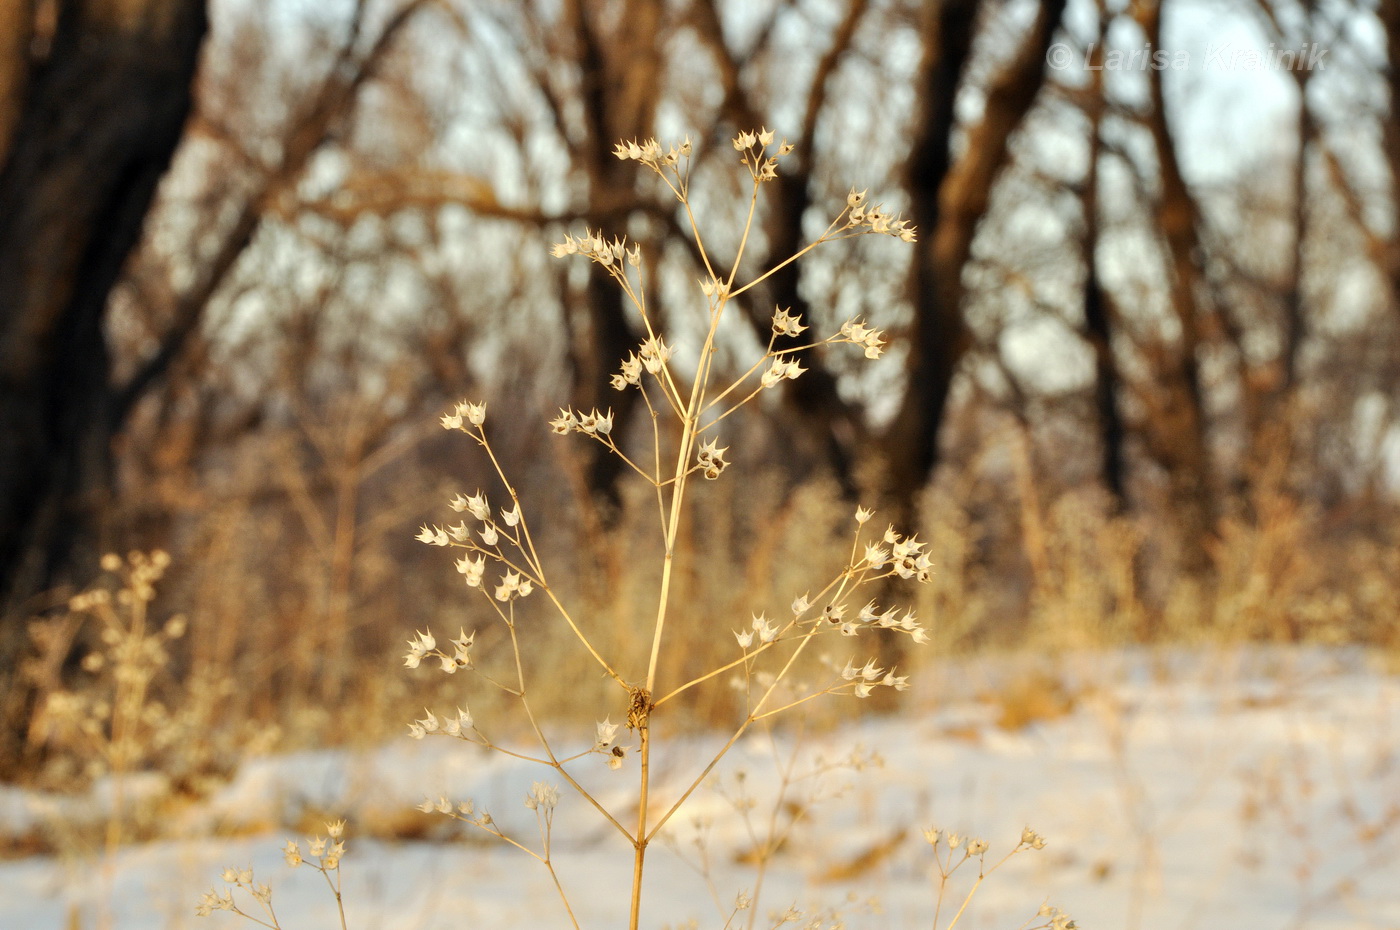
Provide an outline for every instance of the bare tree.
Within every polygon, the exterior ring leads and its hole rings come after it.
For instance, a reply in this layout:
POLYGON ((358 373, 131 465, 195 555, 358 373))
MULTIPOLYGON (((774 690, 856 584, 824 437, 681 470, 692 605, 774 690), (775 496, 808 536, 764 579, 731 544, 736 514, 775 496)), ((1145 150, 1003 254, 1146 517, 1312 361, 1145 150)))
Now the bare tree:
MULTIPOLYGON (((151 0, 128 3, 89 0, 51 5, 55 20, 43 22, 38 3, 8 2, 0 7, 0 159, 0 463, 0 601, 5 614, 57 580, 73 558, 77 541, 91 536, 111 471, 110 440, 118 418, 103 327, 107 296, 141 234, 144 218, 182 133, 191 104, 191 84, 206 25, 204 0, 151 0)), ((11 696, 0 724, 0 758, 12 759, 16 694, 10 686, 16 653, 23 643, 23 624, 8 615, 0 628, 0 690, 11 696)))
POLYGON ((75 539, 90 531, 110 470, 108 446, 117 415, 102 324, 107 296, 140 236, 144 218, 181 135, 191 103, 191 82, 206 23, 203 0, 136 3, 59 3, 50 35, 40 35, 36 6, 11 5, 6 43, 18 48, 48 45, 41 60, 5 59, 17 71, 8 77, 10 96, 0 106, 13 130, 0 144, 5 157, 0 176, 0 399, 0 576, 11 604, 45 588, 68 561, 75 539))
POLYGON ((913 216, 922 237, 915 264, 914 305, 904 396, 882 444, 887 467, 886 492, 896 503, 900 519, 914 523, 914 501, 938 462, 938 441, 953 379, 970 342, 964 311, 964 272, 980 222, 988 210, 992 187, 1011 156, 1010 139, 1034 103, 1044 80, 1046 52, 1064 11, 1064 0, 1046 0, 1013 58, 990 83, 980 121, 966 128, 966 140, 956 160, 953 155, 954 105, 968 60, 979 5, 971 0, 927 6, 924 30, 924 64, 920 80, 925 109, 914 132, 909 177, 913 216))

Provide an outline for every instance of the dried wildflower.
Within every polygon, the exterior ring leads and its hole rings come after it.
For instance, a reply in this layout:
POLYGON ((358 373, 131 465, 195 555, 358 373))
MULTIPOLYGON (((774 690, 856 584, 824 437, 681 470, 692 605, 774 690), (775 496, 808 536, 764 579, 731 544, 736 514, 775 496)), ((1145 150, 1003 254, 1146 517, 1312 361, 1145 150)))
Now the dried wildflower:
POLYGON ((494 592, 496 600, 503 602, 516 598, 525 598, 533 591, 533 584, 516 572, 510 570, 502 578, 494 592))
POLYGON ((543 782, 534 782, 525 800, 525 804, 528 809, 535 810, 542 808, 547 811, 552 809, 557 805, 559 797, 557 787, 543 782))
POLYGON ((442 732, 450 736, 464 739, 469 738, 469 733, 474 727, 474 722, 468 710, 458 707, 456 716, 445 719, 442 725, 442 732))
POLYGON ((808 328, 801 324, 801 315, 791 315, 790 308, 775 308, 774 314, 772 318, 772 330, 775 335, 782 335, 792 337, 797 337, 808 328))
POLYGON ((471 634, 467 634, 464 629, 459 629, 459 636, 451 641, 455 648, 456 654, 463 657, 474 641, 474 632, 471 634))
POLYGON ((585 229, 583 237, 577 238, 567 234, 563 242, 552 247, 551 252, 555 257, 563 257, 576 254, 584 256, 606 267, 610 267, 621 262, 625 255, 626 249, 622 240, 617 239, 610 243, 600 235, 585 229))
POLYGON ((1021 844, 1037 850, 1045 848, 1046 843, 1046 839, 1028 826, 1023 829, 1020 842, 1021 844))
POLYGON ((603 751, 611 747, 615 739, 619 725, 611 723, 609 718, 605 718, 605 720, 597 723, 594 750, 603 751))
POLYGON ((860 321, 848 320, 840 327, 840 334, 844 340, 862 347, 867 358, 878 359, 883 350, 884 341, 881 332, 867 327, 860 321))
POLYGON ((971 839, 967 845, 967 855, 972 856, 980 856, 985 854, 990 845, 984 840, 980 839, 971 839))
POLYGON ((235 906, 230 891, 221 895, 211 889, 202 895, 196 909, 197 916, 209 916, 214 910, 234 910, 235 906))
POLYGON ((421 659, 434 649, 436 645, 436 641, 430 632, 423 632, 416 635, 414 639, 408 642, 409 651, 406 658, 405 665, 410 668, 417 668, 421 659))
POLYGON ((640 360, 647 371, 654 375, 659 373, 672 356, 673 350, 667 346, 663 338, 658 336, 647 339, 640 347, 640 360))
POLYGON ((475 519, 484 522, 490 520, 490 508, 486 496, 478 490, 472 497, 466 499, 465 504, 466 508, 475 519))
POLYGON ((553 432, 561 435, 569 433, 578 429, 578 421, 575 415, 571 409, 561 408, 560 412, 560 416, 550 421, 549 424, 553 432))
POLYGON ((303 861, 299 846, 297 842, 293 840, 288 840, 285 845, 284 850, 284 859, 287 865, 294 868, 300 865, 303 861))
POLYGON ((323 870, 334 870, 338 868, 340 860, 343 856, 345 851, 345 845, 340 842, 336 842, 332 847, 321 863, 323 870))
POLYGON ((795 358, 777 358, 772 363, 770 367, 761 378, 762 387, 768 388, 785 379, 794 380, 806 371, 795 358))
POLYGON ((481 586, 485 567, 485 557, 478 554, 475 559, 463 558, 454 562, 458 572, 464 575, 467 585, 474 588, 481 586))
POLYGON ((716 479, 729 464, 723 457, 729 447, 720 448, 717 446, 718 438, 713 438, 707 442, 702 444, 697 454, 697 464, 707 479, 716 479))
POLYGON ((752 617, 751 628, 761 643, 771 643, 777 638, 778 628, 774 624, 767 620, 766 616, 761 613, 752 617))
POLYGON ((640 384, 640 379, 643 368, 642 360, 633 351, 622 363, 620 373, 612 375, 612 386, 618 390, 623 390, 630 385, 635 386, 640 384))
POLYGON ((589 435, 606 435, 610 433, 613 425, 614 415, 610 408, 604 415, 595 409, 588 414, 579 416, 577 420, 577 429, 589 435))
POLYGON ((484 425, 486 403, 474 403, 463 401, 456 406, 454 413, 456 417, 465 420, 473 426, 480 427, 484 425))
POLYGON ((425 525, 420 528, 420 533, 415 537, 417 540, 426 544, 438 546, 448 546, 450 541, 446 532, 440 527, 430 527, 425 525))
POLYGON ((889 556, 888 551, 874 544, 868 544, 864 551, 863 560, 868 567, 877 570, 881 568, 888 562, 889 556))
POLYGON ((725 283, 713 277, 702 281, 700 283, 702 293, 708 298, 713 298, 717 296, 721 298, 727 296, 729 289, 725 283))

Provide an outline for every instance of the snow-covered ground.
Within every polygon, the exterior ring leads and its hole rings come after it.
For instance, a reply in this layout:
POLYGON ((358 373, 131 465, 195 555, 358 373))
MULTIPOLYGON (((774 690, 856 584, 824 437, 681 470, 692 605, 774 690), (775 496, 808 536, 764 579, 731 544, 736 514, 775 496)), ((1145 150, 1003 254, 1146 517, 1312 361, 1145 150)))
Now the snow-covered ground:
MULTIPOLYGON (((902 713, 804 736, 756 737, 737 748, 715 784, 696 793, 668 829, 668 842, 649 861, 643 925, 722 927, 736 892, 756 886, 754 869, 737 860, 753 845, 732 802, 752 795, 751 820, 766 824, 778 767, 796 754, 795 776, 856 751, 880 754, 884 766, 796 780, 789 798, 834 794, 800 820, 764 878, 756 926, 772 926, 766 915, 794 903, 811 914, 834 907, 852 927, 930 927, 933 923, 932 853, 923 832, 931 825, 987 839, 989 865, 1016 842, 1027 824, 1048 838, 1045 850, 1022 852, 982 885, 958 927, 1021 928, 1045 900, 1066 910, 1083 928, 1239 930, 1400 928, 1400 681, 1381 660, 1358 651, 1251 650, 1236 652, 1112 653, 1044 660, 980 660, 926 670, 902 713), (1046 715, 1017 681, 1045 682, 1047 671, 1064 686, 1067 713, 1046 715), (1012 730, 1002 719, 1024 709, 1035 721, 1012 730), (704 833, 706 879, 696 832, 704 833)), ((227 866, 248 867, 274 890, 273 903, 286 929, 338 926, 333 899, 317 872, 286 867, 280 849, 316 811, 349 818, 343 874, 349 926, 362 930, 568 926, 547 871, 524 853, 411 808, 429 795, 473 800, 522 841, 540 846, 524 795, 547 771, 447 739, 404 740, 368 753, 317 752, 248 761, 225 789, 171 818, 167 839, 125 847, 110 860, 27 859, 0 863, 0 929, 253 927, 226 913, 198 919, 194 905, 227 866), (414 841, 357 836, 357 824, 381 837, 412 835, 417 817, 430 828, 414 841)), ((566 787, 555 818, 554 862, 584 927, 626 926, 631 849, 566 787)), ((73 801, 0 790, 0 828, 18 834, 42 818, 73 816, 73 801)), ((673 798, 720 739, 693 737, 660 759, 660 795, 673 798)), ((604 803, 625 807, 636 759, 615 774, 593 756, 578 766, 604 803)), ((952 881, 940 925, 946 927, 976 869, 965 866, 952 881)))

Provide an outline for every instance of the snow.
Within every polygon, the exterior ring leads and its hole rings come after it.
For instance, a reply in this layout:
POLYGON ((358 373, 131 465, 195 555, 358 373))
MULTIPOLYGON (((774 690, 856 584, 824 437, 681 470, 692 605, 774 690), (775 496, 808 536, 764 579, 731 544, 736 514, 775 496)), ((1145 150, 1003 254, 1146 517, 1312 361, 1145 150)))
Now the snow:
MULTIPOLYGON (((789 797, 846 790, 813 806, 763 879, 759 927, 769 910, 840 908, 851 927, 931 927, 933 855, 922 833, 930 825, 987 839, 992 864, 1031 826, 1049 840, 1044 851, 1023 851, 981 885, 959 928, 1019 928, 1047 901, 1064 909, 1084 928, 1278 929, 1352 930, 1400 927, 1400 681, 1378 657, 1358 650, 1254 649, 1231 651, 1126 652, 971 660, 926 668, 901 713, 800 736, 788 731, 746 739, 672 821, 649 861, 643 925, 721 927, 736 892, 755 888, 755 870, 735 860, 753 842, 729 799, 750 793, 755 824, 767 823, 779 767, 795 757, 797 774, 862 747, 883 757, 882 768, 841 769, 795 784, 789 797), (1019 676, 1053 676, 1071 698, 1069 711, 1013 730, 996 724, 1019 676), (698 871, 697 831, 705 836, 714 894, 698 871)), ((309 752, 249 760, 222 790, 172 817, 164 840, 123 847, 112 857, 0 861, 0 930, 107 926, 132 929, 254 926, 226 913, 197 919, 193 906, 227 866, 252 866, 257 881, 269 883, 283 928, 336 926, 335 903, 319 873, 285 866, 280 849, 317 813, 349 819, 343 875, 348 922, 359 929, 568 926, 546 869, 520 851, 411 808, 426 796, 473 800, 535 849, 534 814, 521 803, 533 780, 556 781, 547 770, 446 739, 403 739, 367 752, 309 752), (356 836, 356 825, 420 823, 419 839, 397 841, 356 836)), ((554 825, 554 864, 584 927, 625 926, 632 853, 614 830, 565 787, 554 825)), ((0 789, 0 831, 18 836, 45 822, 101 815, 103 797, 64 798, 0 789)), ((662 805, 678 797, 721 737, 684 737, 658 759, 657 798, 662 805)), ((625 809, 635 774, 635 757, 617 774, 590 756, 575 766, 604 803, 625 809)), ((975 874, 966 866, 952 882, 940 925, 946 927, 975 874)))

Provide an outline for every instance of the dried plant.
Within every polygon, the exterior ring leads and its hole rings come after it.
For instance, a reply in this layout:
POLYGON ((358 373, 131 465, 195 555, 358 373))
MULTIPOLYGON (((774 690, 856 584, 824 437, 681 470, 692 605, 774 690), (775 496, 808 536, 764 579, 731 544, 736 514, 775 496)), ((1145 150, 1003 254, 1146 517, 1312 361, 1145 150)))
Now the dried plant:
MULTIPOLYGON (((641 321, 646 337, 611 379, 617 391, 637 391, 649 416, 650 437, 641 453, 618 444, 613 411, 563 409, 549 424, 555 433, 601 444, 653 491, 660 534, 659 571, 645 667, 625 667, 626 657, 609 656, 596 631, 571 610, 539 554, 530 513, 492 445, 485 403, 463 402, 440 419, 443 428, 463 433, 477 445, 509 501, 493 507, 486 493, 458 494, 447 503, 460 522, 423 526, 417 538, 430 546, 461 550, 455 566, 484 613, 505 630, 510 655, 477 662, 475 630, 442 642, 429 630, 410 640, 404 665, 472 676, 475 686, 504 694, 523 719, 524 728, 476 720, 466 699, 445 715, 429 710, 409 726, 413 738, 450 737, 542 766, 593 810, 633 850, 629 928, 640 927, 644 873, 649 852, 661 832, 750 728, 825 695, 867 697, 878 688, 907 689, 908 678, 863 656, 827 661, 810 683, 798 676, 799 661, 819 639, 865 637, 882 630, 924 644, 930 637, 911 611, 879 604, 875 598, 900 581, 926 582, 932 566, 923 542, 894 528, 873 530, 871 510, 857 508, 847 557, 833 576, 816 578, 776 619, 759 612, 739 624, 677 633, 675 579, 683 568, 677 542, 693 480, 722 480, 729 467, 726 419, 762 394, 804 374, 803 353, 845 345, 877 360, 885 337, 858 319, 848 320, 833 334, 790 348, 777 348, 779 337, 800 337, 809 327, 786 309, 774 308, 767 348, 727 384, 714 362, 722 325, 735 300, 780 269, 822 245, 875 233, 914 242, 914 229, 853 189, 825 231, 786 260, 746 281, 738 280, 761 194, 793 147, 765 131, 742 133, 732 141, 751 183, 745 219, 729 269, 718 268, 692 212, 690 193, 691 142, 664 148, 654 140, 619 143, 614 154, 654 173, 676 198, 704 273, 698 289, 705 326, 698 346, 672 345, 658 314, 649 306, 641 248, 588 229, 553 248, 556 257, 581 257, 600 266, 620 287, 641 321), (531 643, 541 632, 525 623, 527 599, 542 600, 586 661, 611 682, 616 697, 590 735, 556 733, 531 702, 532 694, 554 674, 531 643), (717 750, 675 777, 686 787, 662 804, 654 793, 655 722, 706 688, 733 684, 743 692, 743 712, 717 750), (687 680, 664 680, 662 655, 705 636, 733 636, 733 657, 687 680), (635 791, 614 807, 582 783, 581 766, 598 763, 635 780, 635 791)), ((540 780, 524 799, 537 820, 538 844, 513 833, 470 799, 427 799, 420 810, 452 818, 529 854, 547 869, 572 927, 580 922, 551 857, 555 810, 562 801, 560 786, 540 780)), ((231 892, 207 895, 200 910, 231 909, 231 892)), ((792 909, 775 917, 775 924, 826 919, 792 909)), ((744 892, 725 924, 756 902, 744 892)))

